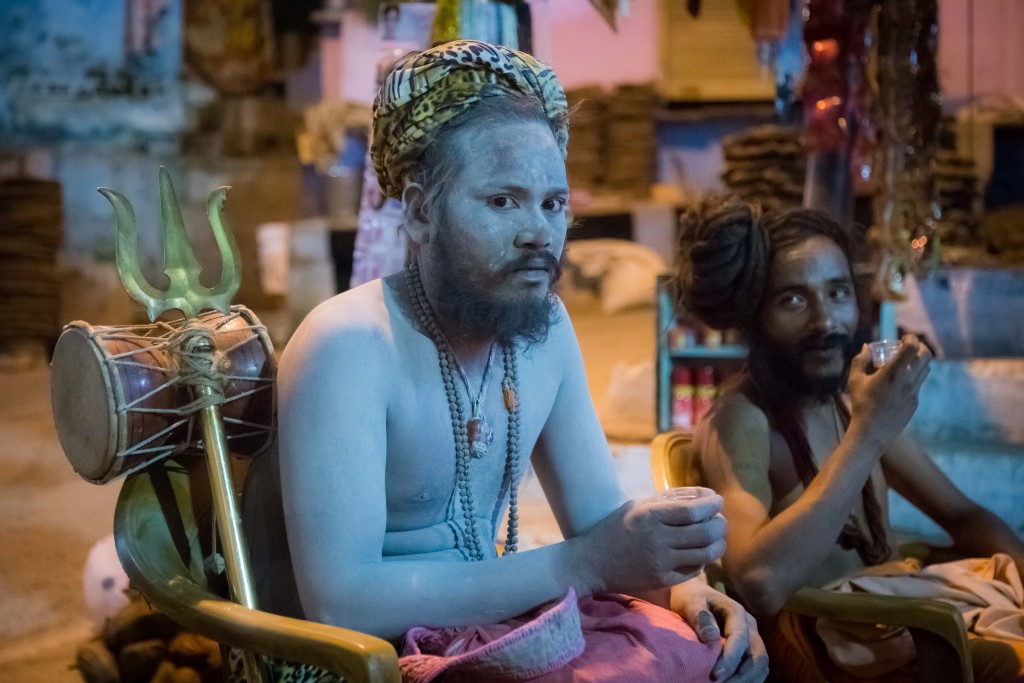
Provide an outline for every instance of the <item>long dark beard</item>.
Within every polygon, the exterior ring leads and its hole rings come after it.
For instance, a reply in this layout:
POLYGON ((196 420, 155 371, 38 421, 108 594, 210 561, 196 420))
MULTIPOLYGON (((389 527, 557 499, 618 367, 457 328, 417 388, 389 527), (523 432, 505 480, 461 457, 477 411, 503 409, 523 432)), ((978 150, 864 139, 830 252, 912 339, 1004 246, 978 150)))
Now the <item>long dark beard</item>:
POLYGON ((806 337, 793 347, 779 345, 760 335, 751 335, 749 365, 751 375, 765 399, 789 405, 804 397, 811 397, 822 400, 844 390, 847 381, 850 363, 855 353, 853 338, 843 334, 833 334, 824 336, 812 335, 806 337), (844 362, 842 371, 834 376, 822 377, 811 377, 806 374, 800 360, 803 351, 823 346, 841 348, 844 362))
POLYGON ((509 300, 497 298, 473 281, 472 264, 459 256, 459 248, 449 236, 447 230, 442 229, 437 236, 434 248, 435 262, 431 270, 439 296, 436 302, 438 312, 457 328, 477 335, 490 337, 503 346, 521 342, 527 346, 543 342, 557 317, 558 300, 552 289, 562 273, 560 261, 549 252, 543 251, 527 254, 508 265, 498 274, 499 278, 509 277, 528 262, 539 258, 543 259, 550 275, 549 290, 543 298, 527 295, 509 300))

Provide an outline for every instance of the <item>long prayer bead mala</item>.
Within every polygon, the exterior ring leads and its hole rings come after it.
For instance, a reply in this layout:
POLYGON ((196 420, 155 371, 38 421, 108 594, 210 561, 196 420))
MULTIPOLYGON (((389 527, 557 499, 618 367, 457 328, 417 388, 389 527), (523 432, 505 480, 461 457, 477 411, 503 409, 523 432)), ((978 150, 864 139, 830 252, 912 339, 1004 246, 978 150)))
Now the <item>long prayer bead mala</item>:
MULTIPOLYGON (((467 548, 471 560, 477 561, 484 559, 476 521, 469 472, 470 463, 473 458, 462 401, 452 370, 459 362, 453 348, 439 326, 423 287, 417 262, 410 259, 405 272, 407 289, 419 321, 431 337, 437 350, 440 370, 448 401, 455 441, 455 467, 456 485, 465 523, 467 548)), ((504 554, 516 553, 518 538, 518 500, 520 420, 517 359, 514 346, 502 345, 504 368, 502 383, 502 396, 508 419, 506 455, 503 483, 507 481, 509 486, 509 514, 504 554)))

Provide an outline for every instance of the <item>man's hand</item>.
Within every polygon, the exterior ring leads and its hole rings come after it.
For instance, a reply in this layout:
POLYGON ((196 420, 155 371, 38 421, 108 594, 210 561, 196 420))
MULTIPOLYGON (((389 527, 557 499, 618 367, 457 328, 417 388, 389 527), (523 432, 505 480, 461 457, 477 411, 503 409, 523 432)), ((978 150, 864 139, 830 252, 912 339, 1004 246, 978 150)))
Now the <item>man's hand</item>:
POLYGON ((913 335, 906 335, 902 340, 902 346, 894 358, 882 367, 871 372, 872 364, 866 345, 852 361, 849 379, 849 391, 851 402, 851 417, 853 421, 859 422, 881 443, 886 445, 904 430, 916 410, 918 403, 918 392, 929 372, 930 350, 913 335))
POLYGON ((721 516, 722 498, 716 494, 711 493, 701 498, 671 501, 655 498, 625 503, 579 537, 581 565, 587 568, 587 592, 611 591, 631 594, 636 592, 675 585, 697 575, 705 564, 719 558, 724 552, 725 520, 721 516))
POLYGON ((703 643, 723 637, 726 639, 720 656, 712 673, 712 681, 730 681, 734 683, 758 683, 765 680, 768 674, 768 657, 763 641, 758 633, 755 619, 750 615, 735 601, 699 580, 692 580, 673 587, 671 606, 693 629, 703 643))

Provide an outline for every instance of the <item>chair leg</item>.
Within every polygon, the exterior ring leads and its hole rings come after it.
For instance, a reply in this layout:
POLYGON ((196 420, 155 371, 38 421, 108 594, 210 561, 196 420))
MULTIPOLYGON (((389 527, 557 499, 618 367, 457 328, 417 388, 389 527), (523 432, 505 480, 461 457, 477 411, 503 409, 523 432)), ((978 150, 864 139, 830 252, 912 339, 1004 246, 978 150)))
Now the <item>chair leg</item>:
POLYGON ((813 635, 813 618, 806 618, 791 612, 783 611, 772 620, 760 622, 759 628, 768 650, 771 673, 770 683, 829 683, 822 664, 827 662, 827 657, 817 645, 813 635))
POLYGON ((947 640, 928 630, 910 628, 917 655, 918 677, 924 683, 973 683, 973 675, 969 663, 964 667, 958 652, 947 640))

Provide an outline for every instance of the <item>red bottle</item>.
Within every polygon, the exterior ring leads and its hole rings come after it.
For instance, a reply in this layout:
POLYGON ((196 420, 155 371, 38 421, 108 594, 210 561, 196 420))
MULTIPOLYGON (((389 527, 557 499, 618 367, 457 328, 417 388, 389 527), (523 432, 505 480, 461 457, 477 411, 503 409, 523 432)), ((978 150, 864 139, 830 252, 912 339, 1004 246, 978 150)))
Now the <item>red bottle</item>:
POLYGON ((697 371, 696 380, 696 385, 693 402, 693 424, 697 425, 710 409, 713 403, 717 393, 717 387, 715 381, 715 372, 713 366, 703 366, 697 371))
POLYGON ((692 429, 695 423, 694 418, 694 400, 695 390, 691 368, 684 366, 678 366, 672 369, 671 384, 671 396, 672 422, 673 428, 688 430, 692 429))

